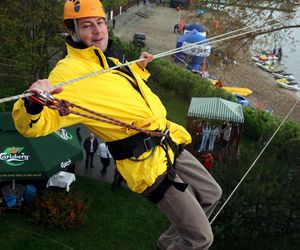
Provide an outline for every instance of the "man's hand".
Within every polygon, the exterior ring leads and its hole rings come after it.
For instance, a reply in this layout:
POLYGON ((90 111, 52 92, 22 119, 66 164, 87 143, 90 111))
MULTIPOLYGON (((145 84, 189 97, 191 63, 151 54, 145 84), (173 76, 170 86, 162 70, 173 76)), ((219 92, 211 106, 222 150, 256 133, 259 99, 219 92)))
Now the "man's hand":
POLYGON ((50 84, 50 82, 46 79, 42 79, 44 80, 39 80, 35 82, 29 87, 28 91, 37 92, 45 92, 51 94, 57 94, 63 91, 63 87, 56 87, 50 84))
POLYGON ((140 56, 140 59, 145 59, 139 62, 137 62, 137 65, 142 69, 144 69, 147 65, 147 64, 153 60, 153 55, 148 53, 149 52, 143 51, 140 56))
POLYGON ((31 92, 33 95, 26 98, 29 105, 37 102, 42 104, 44 105, 49 101, 53 101, 52 93, 53 94, 57 94, 63 91, 63 88, 61 87, 56 87, 50 84, 50 82, 46 79, 42 79, 44 80, 39 80, 33 83, 26 92, 31 92))

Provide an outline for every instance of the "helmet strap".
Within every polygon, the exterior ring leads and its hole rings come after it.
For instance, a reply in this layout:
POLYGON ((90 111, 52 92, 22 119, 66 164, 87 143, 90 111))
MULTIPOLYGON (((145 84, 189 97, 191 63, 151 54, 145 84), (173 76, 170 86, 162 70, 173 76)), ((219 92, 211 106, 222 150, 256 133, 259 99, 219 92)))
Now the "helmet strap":
POLYGON ((73 19, 74 28, 75 30, 76 39, 79 43, 81 40, 78 27, 77 20, 75 19, 73 19))

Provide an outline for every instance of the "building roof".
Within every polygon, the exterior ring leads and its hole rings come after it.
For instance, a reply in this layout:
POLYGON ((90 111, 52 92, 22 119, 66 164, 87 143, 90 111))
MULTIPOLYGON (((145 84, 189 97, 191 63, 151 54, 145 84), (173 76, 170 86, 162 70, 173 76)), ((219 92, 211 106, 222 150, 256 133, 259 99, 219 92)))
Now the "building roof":
POLYGON ((197 98, 193 97, 190 104, 188 112, 188 117, 197 117, 201 118, 217 120, 228 121, 243 123, 244 119, 242 105, 234 102, 228 101, 224 99, 220 98, 197 98))

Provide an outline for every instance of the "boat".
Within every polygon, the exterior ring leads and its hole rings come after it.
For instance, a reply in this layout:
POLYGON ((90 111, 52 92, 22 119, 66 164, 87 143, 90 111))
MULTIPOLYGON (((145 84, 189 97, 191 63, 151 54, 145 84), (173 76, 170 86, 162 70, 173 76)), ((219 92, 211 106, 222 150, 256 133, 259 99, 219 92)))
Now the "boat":
POLYGON ((278 73, 272 72, 273 76, 276 78, 284 78, 288 80, 295 80, 295 76, 294 78, 293 74, 289 73, 281 72, 283 73, 278 73))
POLYGON ((286 79, 288 78, 279 78, 281 79, 277 79, 276 82, 281 83, 287 84, 290 85, 296 85, 299 83, 286 79))
POLYGON ((240 87, 226 87, 228 86, 221 88, 232 93, 234 93, 238 94, 242 96, 247 96, 253 93, 253 91, 248 88, 240 87))
POLYGON ((262 63, 256 62, 256 65, 260 68, 270 73, 282 73, 283 71, 283 70, 272 65, 262 63))
POLYGON ((298 85, 289 85, 284 83, 280 83, 276 81, 276 82, 280 87, 285 88, 289 90, 295 91, 299 91, 300 90, 300 86, 299 88, 298 85))
POLYGON ((274 62, 270 60, 261 60, 260 57, 256 56, 250 58, 255 62, 266 64, 273 64, 274 62))
MULTIPOLYGON (((222 86, 221 88, 229 92, 241 95, 242 96, 247 96, 253 93, 253 91, 251 89, 243 87, 236 87, 222 86)), ((220 80, 214 79, 207 79, 210 80, 212 84, 216 85, 216 83, 220 80)))
POLYGON ((272 61, 280 59, 279 58, 279 57, 271 53, 265 53, 267 54, 262 54, 251 57, 254 61, 258 62, 273 63, 272 61))

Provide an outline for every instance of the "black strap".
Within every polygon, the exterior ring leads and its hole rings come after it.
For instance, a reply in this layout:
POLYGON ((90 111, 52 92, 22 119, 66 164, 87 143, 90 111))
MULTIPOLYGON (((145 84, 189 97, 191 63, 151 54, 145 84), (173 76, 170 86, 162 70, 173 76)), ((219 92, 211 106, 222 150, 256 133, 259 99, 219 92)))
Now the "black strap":
POLYGON ((181 183, 170 180, 168 175, 165 175, 164 179, 161 182, 157 187, 152 190, 149 194, 145 195, 150 201, 156 204, 162 199, 169 188, 169 187, 173 185, 176 189, 182 192, 184 192, 188 185, 189 184, 184 183, 181 183))
POLYGON ((106 142, 110 152, 115 160, 121 160, 131 158, 133 157, 137 158, 145 152, 155 148, 158 144, 162 147, 165 152, 167 161, 167 173, 164 178, 149 194, 145 195, 149 200, 156 204, 163 198, 165 193, 172 184, 177 190, 184 192, 188 185, 189 184, 184 183, 176 182, 176 172, 175 167, 176 159, 180 154, 183 150, 183 145, 177 145, 171 138, 167 133, 164 138, 158 137, 151 137, 142 132, 137 134, 124 139, 110 142, 106 142), (168 147, 170 147, 174 154, 174 158, 173 165, 168 152, 168 147))
POLYGON ((151 137, 142 132, 139 133, 134 135, 126 138, 124 139, 108 142, 106 142, 107 145, 111 154, 115 160, 122 160, 134 157, 137 159, 141 155, 144 153, 153 149, 158 145, 160 144, 161 137, 151 137))

